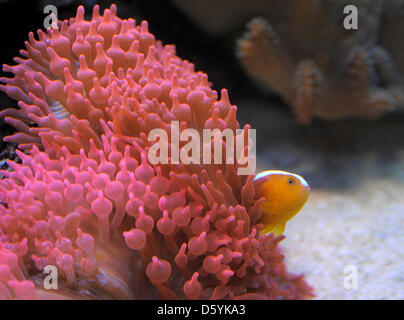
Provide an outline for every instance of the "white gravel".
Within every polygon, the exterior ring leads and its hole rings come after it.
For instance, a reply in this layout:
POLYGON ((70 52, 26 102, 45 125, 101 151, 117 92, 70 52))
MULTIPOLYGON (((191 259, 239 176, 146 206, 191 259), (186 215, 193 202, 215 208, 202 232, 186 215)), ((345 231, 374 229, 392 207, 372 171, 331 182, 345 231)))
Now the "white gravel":
POLYGON ((404 185, 381 179, 377 181, 367 181, 354 192, 338 192, 314 191, 305 208, 287 225, 286 232, 287 237, 282 244, 285 250, 287 264, 291 272, 303 272, 306 276, 307 281, 314 287, 317 299, 404 299, 404 185), (344 268, 349 265, 356 266, 358 277, 357 289, 344 289, 344 277, 353 273, 344 274, 344 268))

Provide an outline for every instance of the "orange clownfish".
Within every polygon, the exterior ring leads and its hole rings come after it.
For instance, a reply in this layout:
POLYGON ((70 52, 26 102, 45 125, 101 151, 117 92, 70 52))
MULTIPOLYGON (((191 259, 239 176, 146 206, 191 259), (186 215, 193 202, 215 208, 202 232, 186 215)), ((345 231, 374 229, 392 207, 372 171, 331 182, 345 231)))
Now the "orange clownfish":
POLYGON ((275 170, 271 170, 258 173, 253 181, 257 182, 262 179, 265 179, 258 188, 258 196, 266 199, 262 206, 262 215, 259 222, 260 223, 264 224, 264 229, 260 232, 265 233, 274 233, 275 236, 281 235, 284 231, 286 223, 299 212, 306 202, 310 193, 310 186, 301 176, 283 171, 275 170))

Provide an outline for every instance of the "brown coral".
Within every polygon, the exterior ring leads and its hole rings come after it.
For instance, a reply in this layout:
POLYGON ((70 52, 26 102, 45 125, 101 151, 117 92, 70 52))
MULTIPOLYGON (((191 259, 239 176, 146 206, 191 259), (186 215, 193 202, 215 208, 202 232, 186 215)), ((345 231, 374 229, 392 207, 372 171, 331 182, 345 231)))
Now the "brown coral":
MULTIPOLYGON (((358 0, 350 1, 340 0, 304 1, 298 0, 274 1, 270 0, 249 2, 237 1, 220 1, 213 11, 192 12, 197 17, 197 22, 212 32, 226 33, 252 18, 244 35, 238 42, 237 50, 238 56, 246 72, 266 88, 276 91, 293 107, 300 123, 307 124, 315 117, 333 120, 353 117, 357 118, 374 119, 386 113, 403 109, 403 98, 404 64, 401 53, 403 48, 401 21, 404 14, 404 2, 400 0, 388 0, 382 1, 358 0), (356 5, 359 13, 359 30, 345 30, 343 26, 344 15, 343 10, 346 5, 356 5), (223 20, 227 25, 220 24, 220 15, 226 15, 227 19, 223 20)), ((180 0, 176 0, 186 13, 192 10, 180 0)))

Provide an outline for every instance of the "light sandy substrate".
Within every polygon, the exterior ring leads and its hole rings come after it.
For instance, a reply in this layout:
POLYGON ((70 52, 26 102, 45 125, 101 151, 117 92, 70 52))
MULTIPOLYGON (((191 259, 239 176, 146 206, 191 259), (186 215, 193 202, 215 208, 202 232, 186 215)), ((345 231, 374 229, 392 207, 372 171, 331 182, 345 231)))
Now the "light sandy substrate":
POLYGON ((288 268, 294 272, 304 273, 308 282, 314 287, 317 299, 404 299, 404 234, 403 230, 404 222, 404 185, 399 186, 383 180, 379 181, 370 181, 356 192, 352 193, 319 191, 314 191, 306 207, 287 225, 286 232, 287 238, 283 241, 288 268), (348 290, 344 288, 344 278, 348 276, 346 280, 348 284, 352 283, 349 277, 354 274, 348 268, 344 274, 344 270, 348 265, 356 266, 358 278, 357 289, 348 290))
POLYGON ((303 175, 312 186, 312 194, 304 209, 286 225, 286 238, 281 244, 285 251, 286 261, 289 271, 295 273, 304 273, 309 284, 314 287, 317 299, 404 299, 404 117, 394 116, 378 121, 319 122, 308 128, 299 127, 294 123, 292 115, 282 109, 271 106, 264 100, 237 101, 241 119, 251 124, 257 131, 258 170, 279 169, 291 171, 303 175), (355 266, 358 274, 358 288, 349 290, 344 288, 344 277, 352 275, 343 273, 346 266, 355 266))

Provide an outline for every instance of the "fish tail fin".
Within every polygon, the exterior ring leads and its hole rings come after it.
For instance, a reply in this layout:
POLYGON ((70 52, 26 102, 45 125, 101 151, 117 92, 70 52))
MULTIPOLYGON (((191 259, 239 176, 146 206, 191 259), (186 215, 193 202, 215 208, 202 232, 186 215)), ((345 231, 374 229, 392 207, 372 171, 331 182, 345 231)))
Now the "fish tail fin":
POLYGON ((265 234, 272 233, 275 235, 273 236, 279 236, 283 234, 284 233, 285 225, 286 224, 267 224, 269 225, 265 225, 264 229, 261 232, 265 234))

